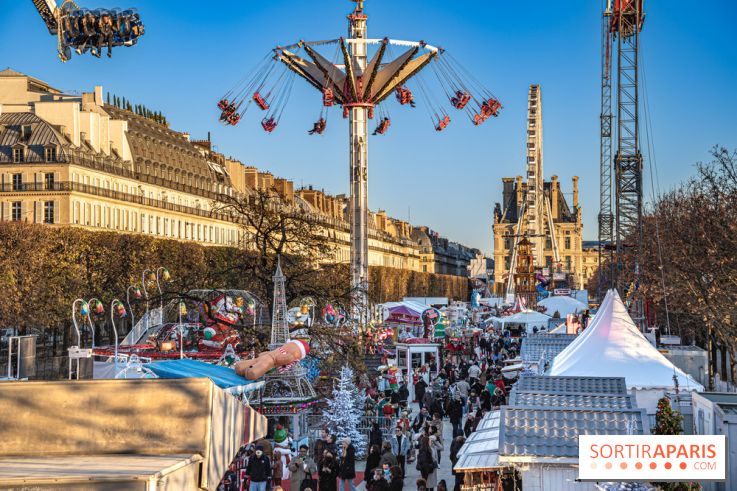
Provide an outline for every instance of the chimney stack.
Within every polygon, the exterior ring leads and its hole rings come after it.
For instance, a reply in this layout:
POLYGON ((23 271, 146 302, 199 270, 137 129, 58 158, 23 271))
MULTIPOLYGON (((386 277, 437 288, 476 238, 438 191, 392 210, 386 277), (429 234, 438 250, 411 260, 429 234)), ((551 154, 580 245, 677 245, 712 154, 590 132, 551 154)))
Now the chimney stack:
POLYGON ((573 189, 573 207, 577 209, 579 205, 579 199, 578 182, 579 178, 578 176, 574 176, 572 177, 573 189))

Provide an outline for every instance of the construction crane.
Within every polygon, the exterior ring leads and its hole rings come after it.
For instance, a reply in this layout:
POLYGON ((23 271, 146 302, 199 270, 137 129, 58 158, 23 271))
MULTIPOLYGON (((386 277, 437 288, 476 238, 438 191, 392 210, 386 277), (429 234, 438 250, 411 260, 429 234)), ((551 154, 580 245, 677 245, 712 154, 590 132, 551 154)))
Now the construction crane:
POLYGON ((49 31, 49 33, 57 38, 58 57, 63 63, 71 59, 73 50, 80 55, 88 51, 95 56, 101 57, 103 45, 108 47, 107 56, 112 57, 112 47, 135 45, 144 33, 144 26, 136 9, 97 9, 91 10, 78 7, 72 0, 66 0, 58 7, 55 0, 31 0, 49 31))
POLYGON ((276 130, 288 101, 295 77, 301 77, 321 94, 320 113, 309 134, 320 135, 326 130, 329 107, 342 106, 342 116, 349 122, 350 198, 348 210, 351 227, 351 289, 353 297, 353 317, 360 325, 366 321, 368 310, 368 245, 369 231, 368 198, 368 147, 370 119, 378 120, 372 135, 379 136, 387 132, 392 122, 387 109, 393 99, 401 106, 414 108, 416 104, 423 105, 436 132, 444 131, 451 120, 446 104, 477 126, 498 115, 502 104, 446 51, 422 41, 410 41, 367 37, 367 16, 363 8, 364 0, 353 0, 355 8, 348 16, 348 37, 321 41, 303 41, 287 46, 278 46, 262 60, 242 82, 222 96, 218 102, 221 123, 235 126, 243 119, 249 106, 265 112, 260 125, 268 134, 276 130), (431 84, 444 93, 442 104, 433 94, 431 84), (434 77, 427 77, 424 72, 434 72, 434 77), (415 92, 419 100, 415 103, 415 92))
POLYGON ((600 254, 600 275, 607 256, 612 267, 610 281, 628 301, 636 321, 642 321, 642 301, 636 294, 639 284, 640 264, 643 236, 642 214, 643 206, 642 174, 643 160, 640 150, 639 133, 639 40, 644 20, 643 0, 605 0, 603 19, 601 145, 601 194, 599 222, 600 254), (616 125, 612 125, 613 116, 611 108, 612 66, 614 56, 610 55, 616 40, 616 125), (616 152, 611 166, 612 135, 616 127, 616 152), (614 257, 603 248, 608 239, 614 251, 614 257), (615 200, 614 214, 610 209, 612 192, 615 200), (632 258, 630 264, 625 264, 626 258, 632 258), (611 176, 612 166, 614 170, 613 183, 611 176))

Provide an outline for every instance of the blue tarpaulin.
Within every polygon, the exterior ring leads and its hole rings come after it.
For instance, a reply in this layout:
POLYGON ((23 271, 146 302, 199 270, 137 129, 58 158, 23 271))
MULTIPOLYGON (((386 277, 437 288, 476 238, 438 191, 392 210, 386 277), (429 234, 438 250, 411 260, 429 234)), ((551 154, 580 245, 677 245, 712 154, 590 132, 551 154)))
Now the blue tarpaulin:
POLYGON ((148 363, 144 366, 151 370, 160 378, 168 379, 189 378, 200 378, 204 377, 208 378, 219 387, 225 389, 236 387, 241 387, 258 383, 258 381, 252 381, 237 375, 233 369, 228 367, 215 365, 184 358, 186 359, 171 360, 148 363))

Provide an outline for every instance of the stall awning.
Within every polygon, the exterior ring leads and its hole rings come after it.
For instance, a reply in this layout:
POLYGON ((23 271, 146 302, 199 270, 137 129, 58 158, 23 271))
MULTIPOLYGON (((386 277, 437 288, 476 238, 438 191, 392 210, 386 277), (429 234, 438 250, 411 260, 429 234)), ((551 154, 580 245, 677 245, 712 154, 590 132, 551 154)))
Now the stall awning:
POLYGON ((185 358, 185 359, 161 361, 145 364, 145 366, 155 373, 159 378, 168 379, 191 378, 208 378, 219 387, 225 389, 232 389, 236 388, 241 389, 246 392, 256 390, 262 386, 264 382, 248 380, 236 374, 234 369, 228 367, 215 365, 185 358))

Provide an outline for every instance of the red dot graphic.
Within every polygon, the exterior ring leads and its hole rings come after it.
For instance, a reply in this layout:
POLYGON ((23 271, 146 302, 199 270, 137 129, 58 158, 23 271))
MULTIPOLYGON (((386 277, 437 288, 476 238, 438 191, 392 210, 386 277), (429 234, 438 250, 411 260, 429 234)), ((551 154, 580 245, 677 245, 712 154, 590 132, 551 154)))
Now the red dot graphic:
POLYGON ((657 465, 655 462, 651 462, 650 465, 650 469, 656 469, 657 465))
POLYGON ((681 462, 680 465, 679 465, 682 470, 685 470, 687 468, 687 464, 685 462, 681 462))
POLYGON ((625 469, 627 468, 627 464, 626 462, 622 462, 621 464, 620 462, 620 467, 621 469, 625 469))
POLYGON ((635 465, 636 469, 641 469, 643 466, 641 462, 637 462, 635 465))
POLYGON ((671 469, 672 465, 670 462, 666 462, 664 465, 665 468, 667 469, 671 469))

